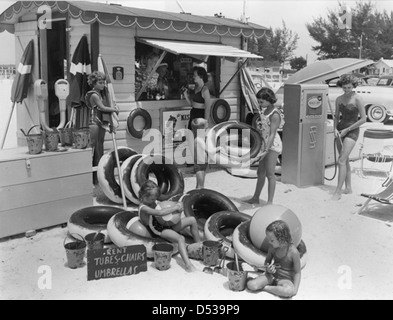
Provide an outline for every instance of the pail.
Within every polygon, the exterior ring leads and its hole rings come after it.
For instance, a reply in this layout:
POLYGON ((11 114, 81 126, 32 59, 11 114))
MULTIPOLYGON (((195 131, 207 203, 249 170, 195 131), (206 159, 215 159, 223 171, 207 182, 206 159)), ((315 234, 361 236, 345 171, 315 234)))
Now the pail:
POLYGON ((45 131, 44 135, 45 139, 45 147, 46 151, 55 151, 58 149, 59 139, 59 132, 55 131, 53 132, 45 131))
POLYGON ((27 133, 26 135, 22 129, 21 130, 26 138, 29 154, 39 154, 42 152, 43 144, 43 137, 42 133, 38 134, 29 134, 32 129, 36 127, 38 127, 38 125, 34 125, 36 126, 31 127, 27 133))
POLYGON ((227 272, 229 283, 229 289, 233 291, 243 291, 246 287, 247 275, 247 271, 243 271, 243 270, 240 264, 239 267, 239 272, 238 270, 235 262, 229 262, 227 265, 227 272))
POLYGON ((204 265, 209 266, 216 266, 218 263, 220 252, 222 246, 222 242, 208 240, 207 241, 203 241, 203 247, 202 252, 203 250, 203 261, 204 265))
MULTIPOLYGON (((78 235, 82 240, 75 238, 77 240, 72 242, 66 243, 67 237, 64 240, 63 244, 66 251, 67 261, 68 267, 72 269, 78 268, 84 266, 84 260, 86 249, 86 244, 82 236, 78 235)), ((73 235, 75 234, 70 234, 73 235)))
POLYGON ((61 128, 63 129, 59 129, 60 139, 61 145, 64 146, 72 146, 73 144, 73 128, 61 128))
POLYGON ((88 250, 103 249, 104 245, 105 235, 102 233, 98 233, 90 233, 85 236, 85 240, 87 245, 87 248, 88 250))
POLYGON ((158 243, 154 245, 153 244, 152 250, 153 250, 155 266, 158 270, 166 270, 170 268, 170 263, 173 250, 174 249, 172 245, 168 243, 158 243))
POLYGON ((74 142, 76 150, 77 149, 85 149, 89 145, 90 139, 90 129, 88 128, 84 128, 82 129, 74 130, 73 135, 74 142))

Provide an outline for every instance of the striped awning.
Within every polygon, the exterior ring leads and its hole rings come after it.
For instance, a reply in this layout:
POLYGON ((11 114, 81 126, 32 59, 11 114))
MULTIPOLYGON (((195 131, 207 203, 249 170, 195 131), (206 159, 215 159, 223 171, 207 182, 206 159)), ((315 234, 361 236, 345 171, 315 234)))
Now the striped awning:
POLYGON ((193 56, 214 56, 234 58, 246 58, 263 59, 263 57, 254 54, 231 46, 221 44, 196 42, 184 41, 160 40, 143 38, 137 38, 138 41, 160 49, 177 55, 182 54, 193 56))

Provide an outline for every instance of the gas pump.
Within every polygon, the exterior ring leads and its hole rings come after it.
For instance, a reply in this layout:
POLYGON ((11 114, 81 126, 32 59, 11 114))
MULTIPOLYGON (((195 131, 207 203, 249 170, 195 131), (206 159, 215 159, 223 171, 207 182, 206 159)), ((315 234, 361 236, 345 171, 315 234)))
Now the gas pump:
POLYGON ((293 184, 299 187, 324 184, 325 163, 326 127, 326 122, 327 118, 326 114, 328 99, 328 86, 321 84, 284 84, 284 111, 286 124, 283 129, 282 175, 282 182, 293 184))
POLYGON ((66 98, 68 97, 69 93, 69 84, 67 80, 63 79, 60 79, 55 82, 55 94, 58 98, 59 100, 60 118, 60 122, 57 128, 57 129, 61 129, 64 127, 66 120, 66 98))
POLYGON ((47 84, 44 80, 40 79, 39 79, 34 82, 34 94, 37 100, 38 108, 40 112, 40 121, 41 125, 45 131, 53 132, 54 130, 50 128, 47 124, 46 119, 45 104, 48 100, 48 88, 47 84))

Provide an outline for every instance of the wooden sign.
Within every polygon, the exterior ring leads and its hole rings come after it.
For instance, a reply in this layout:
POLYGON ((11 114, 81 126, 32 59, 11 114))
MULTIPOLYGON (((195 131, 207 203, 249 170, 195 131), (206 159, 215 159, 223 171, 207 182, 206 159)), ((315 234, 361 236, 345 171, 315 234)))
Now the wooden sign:
POLYGON ((88 281, 100 279, 127 276, 137 274, 144 271, 147 271, 147 256, 146 247, 143 245, 135 245, 119 248, 112 248, 92 250, 88 250, 87 255, 87 261, 88 281))

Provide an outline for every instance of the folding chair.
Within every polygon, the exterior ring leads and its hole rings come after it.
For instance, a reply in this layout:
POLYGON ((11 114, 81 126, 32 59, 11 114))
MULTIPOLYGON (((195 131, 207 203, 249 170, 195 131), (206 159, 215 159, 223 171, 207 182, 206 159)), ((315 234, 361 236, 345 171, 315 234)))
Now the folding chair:
MULTIPOLYGON (((363 136, 363 140, 360 146, 359 155, 361 162, 361 176, 364 177, 364 159, 376 163, 391 163, 390 168, 386 172, 388 176, 393 167, 393 154, 384 154, 384 140, 393 139, 393 130, 379 129, 366 129, 363 136), (367 147, 366 143, 367 139, 371 140, 370 142, 370 146, 367 147), (380 140, 379 149, 378 148, 378 143, 374 140, 380 140)), ((380 170, 373 170, 376 171, 382 171, 380 170)))
POLYGON ((361 196, 368 198, 361 208, 358 210, 357 214, 358 214, 366 208, 371 200, 374 200, 380 203, 385 204, 393 205, 393 171, 388 178, 383 182, 382 186, 382 190, 374 194, 366 194, 362 193, 361 196))

